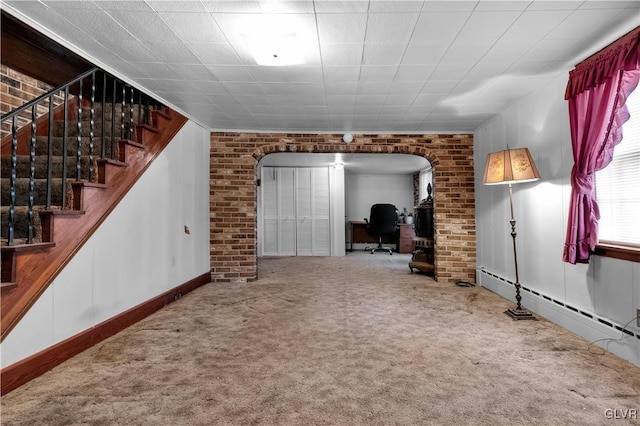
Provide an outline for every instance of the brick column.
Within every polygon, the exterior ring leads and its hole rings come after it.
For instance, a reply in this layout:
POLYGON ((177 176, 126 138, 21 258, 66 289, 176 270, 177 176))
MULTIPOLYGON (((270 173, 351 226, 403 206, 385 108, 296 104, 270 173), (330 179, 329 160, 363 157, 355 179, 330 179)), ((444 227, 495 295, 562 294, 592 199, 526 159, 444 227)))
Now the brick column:
POLYGON ((447 282, 460 279, 475 282, 476 251, 474 180, 473 147, 473 134, 387 135, 354 135, 354 141, 349 144, 342 143, 341 134, 293 134, 212 132, 211 137, 210 220, 211 273, 213 282, 249 281, 257 278, 256 177, 256 167, 259 160, 267 154, 278 152, 333 153, 399 153, 419 155, 428 159, 433 167, 436 246, 435 253, 436 275, 438 280, 447 282))

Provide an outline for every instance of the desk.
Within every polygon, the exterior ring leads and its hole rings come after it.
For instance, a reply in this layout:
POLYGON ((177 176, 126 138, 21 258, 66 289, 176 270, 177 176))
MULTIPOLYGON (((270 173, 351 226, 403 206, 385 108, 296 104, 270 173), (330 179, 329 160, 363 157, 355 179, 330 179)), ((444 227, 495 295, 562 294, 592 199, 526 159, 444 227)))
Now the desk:
MULTIPOLYGON (((347 240, 349 243, 349 251, 353 251, 353 244, 378 244, 378 240, 376 237, 372 237, 367 231, 367 222, 358 220, 351 220, 349 223, 349 235, 347 235, 347 240)), ((400 232, 398 230, 393 236, 382 238, 382 244, 395 244, 398 249, 399 247, 400 232)), ((411 227, 411 231, 413 234, 413 225, 409 225, 411 227)), ((411 238, 413 238, 412 234, 411 238)))
POLYGON ((376 243, 378 242, 376 238, 371 236, 367 233, 366 228, 367 224, 363 221, 349 221, 349 230, 348 241, 350 245, 349 251, 353 251, 353 243, 376 243))

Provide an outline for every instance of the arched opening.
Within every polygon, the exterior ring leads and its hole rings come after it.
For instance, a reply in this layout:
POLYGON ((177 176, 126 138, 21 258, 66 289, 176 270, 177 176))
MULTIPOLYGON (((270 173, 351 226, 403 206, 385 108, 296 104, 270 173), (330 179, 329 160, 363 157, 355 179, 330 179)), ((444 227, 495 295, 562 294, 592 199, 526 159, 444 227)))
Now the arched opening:
POLYGON ((461 279, 475 282, 476 264, 475 209, 473 147, 473 134, 355 135, 352 142, 346 143, 340 134, 314 134, 231 132, 211 132, 210 228, 211 277, 213 282, 250 281, 257 278, 257 170, 260 159, 272 153, 375 154, 409 154, 426 158, 433 167, 436 254, 435 261, 438 281, 447 282, 461 279))
POLYGON ((342 256, 349 252, 360 250, 375 242, 362 228, 372 205, 379 203, 389 203, 396 206, 400 219, 399 235, 391 241, 397 253, 410 254, 413 250, 413 243, 409 234, 413 232, 413 218, 423 193, 425 198, 427 184, 433 185, 431 164, 425 157, 402 153, 320 153, 276 152, 262 157, 257 164, 257 256, 289 256, 293 255, 342 256), (355 223, 359 225, 357 236, 352 231, 355 223), (400 240, 400 230, 404 231, 400 240))

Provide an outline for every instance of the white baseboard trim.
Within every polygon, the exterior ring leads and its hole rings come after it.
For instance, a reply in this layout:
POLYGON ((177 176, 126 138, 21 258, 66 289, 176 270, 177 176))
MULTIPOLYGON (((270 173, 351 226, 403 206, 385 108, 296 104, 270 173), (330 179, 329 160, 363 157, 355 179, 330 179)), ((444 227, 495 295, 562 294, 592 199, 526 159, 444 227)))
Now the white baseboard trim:
MULTIPOLYGON (((621 324, 588 311, 582 310, 521 285, 522 306, 534 313, 570 331, 604 349, 640 367, 640 331, 635 328, 635 321, 625 328, 625 324, 621 324)), ((478 268, 477 273, 479 285, 515 303, 515 290, 514 283, 484 268, 478 268)))

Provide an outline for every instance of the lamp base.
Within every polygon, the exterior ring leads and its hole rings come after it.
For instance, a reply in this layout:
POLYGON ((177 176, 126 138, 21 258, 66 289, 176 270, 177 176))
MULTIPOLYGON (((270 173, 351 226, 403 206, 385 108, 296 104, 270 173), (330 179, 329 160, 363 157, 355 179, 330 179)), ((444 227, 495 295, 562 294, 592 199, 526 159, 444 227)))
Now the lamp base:
POLYGON ((532 313, 525 309, 520 308, 522 309, 511 308, 504 312, 514 320, 534 320, 536 319, 533 315, 532 313))

